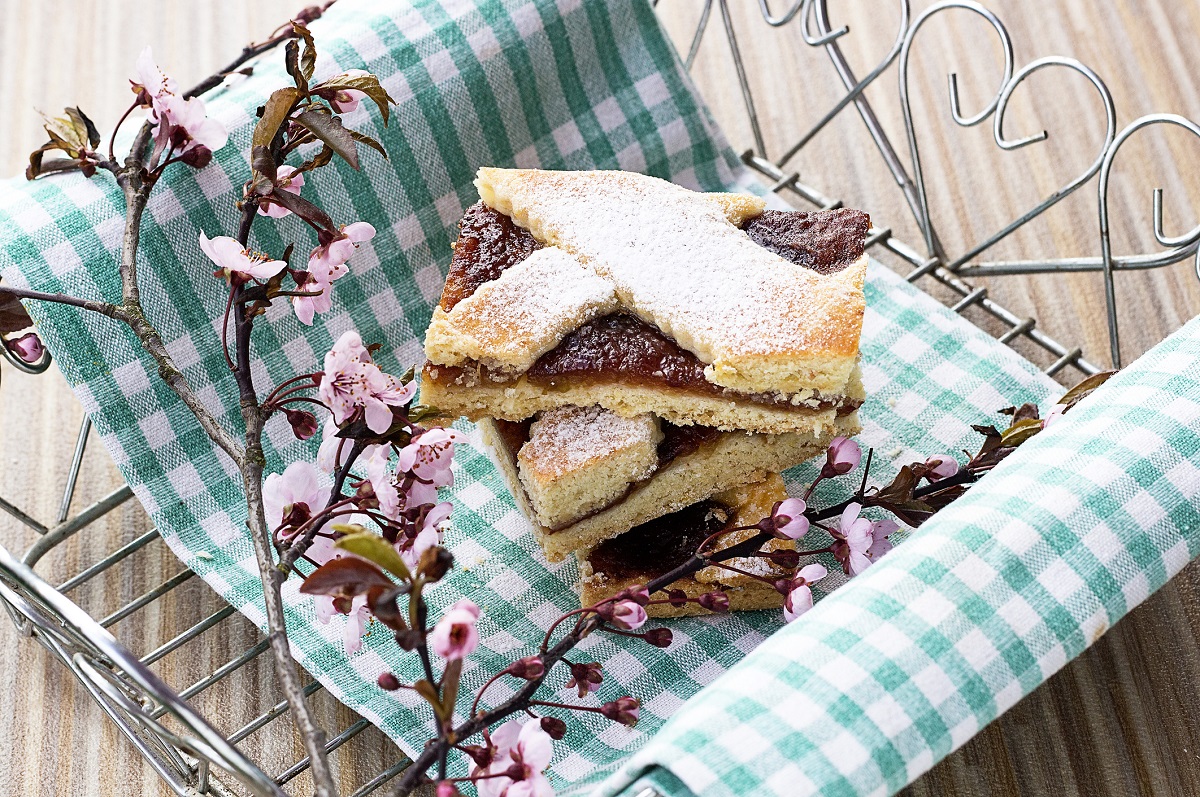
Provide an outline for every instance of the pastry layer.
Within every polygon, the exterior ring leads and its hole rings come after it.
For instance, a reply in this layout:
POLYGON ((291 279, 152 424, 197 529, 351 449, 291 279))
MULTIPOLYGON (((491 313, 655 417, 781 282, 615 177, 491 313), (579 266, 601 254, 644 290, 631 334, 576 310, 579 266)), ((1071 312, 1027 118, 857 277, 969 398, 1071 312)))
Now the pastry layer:
POLYGON ((835 435, 854 435, 858 430, 857 416, 853 414, 838 419, 824 435, 795 434, 765 435, 742 432, 724 432, 677 456, 646 480, 632 485, 620 501, 555 531, 540 523, 520 477, 517 456, 521 441, 505 435, 498 423, 491 419, 481 419, 478 424, 486 444, 493 448, 507 483, 522 510, 531 520, 538 541, 550 561, 559 561, 575 550, 595 545, 624 533, 635 526, 703 500, 718 492, 760 480, 820 454, 835 435))
POLYGON ((559 407, 542 413, 529 427, 528 438, 517 454, 519 476, 539 524, 550 529, 560 529, 616 503, 628 492, 630 485, 647 479, 657 470, 659 463, 658 449, 663 437, 658 418, 649 414, 627 419, 598 407, 559 407))
POLYGON ((764 434, 800 433, 825 436, 864 401, 865 394, 857 369, 853 370, 846 394, 833 400, 816 400, 817 407, 778 400, 759 401, 663 385, 623 382, 618 374, 597 374, 593 380, 576 379, 540 384, 527 375, 495 382, 489 372, 426 364, 422 372, 421 402, 449 415, 463 415, 476 422, 486 417, 518 421, 563 404, 578 406, 600 405, 628 418, 650 412, 678 425, 698 424, 729 431, 746 430, 764 434))
POLYGON ((699 194, 653 177, 614 171, 564 172, 483 168, 475 180, 483 202, 530 231, 538 242, 563 248, 613 285, 622 306, 663 332, 708 365, 706 374, 713 383, 743 392, 790 394, 814 390, 831 396, 842 391, 857 359, 864 305, 865 256, 840 271, 822 275, 756 243, 740 226, 763 212, 763 201, 748 196, 699 194))
MULTIPOLYGON (((630 586, 645 584, 686 561, 709 535, 721 529, 752 525, 768 515, 775 502, 787 497, 779 474, 771 474, 763 480, 724 492, 672 514, 654 520, 589 550, 578 552, 581 606, 593 605, 630 586)), ((784 597, 769 584, 722 568, 709 567, 670 585, 670 589, 680 589, 690 598, 719 589, 726 594, 734 611, 782 607, 784 597)), ((743 570, 772 578, 784 577, 785 571, 757 556, 730 560, 731 564, 743 570)), ((655 617, 673 617, 708 613, 697 604, 689 602, 681 606, 666 604, 647 606, 647 613, 655 617)), ((731 532, 719 538, 715 547, 725 547, 747 537, 751 532, 731 532)), ((782 541, 773 541, 768 548, 777 549, 788 544, 782 541)), ((655 593, 655 600, 665 596, 661 593, 655 593)))

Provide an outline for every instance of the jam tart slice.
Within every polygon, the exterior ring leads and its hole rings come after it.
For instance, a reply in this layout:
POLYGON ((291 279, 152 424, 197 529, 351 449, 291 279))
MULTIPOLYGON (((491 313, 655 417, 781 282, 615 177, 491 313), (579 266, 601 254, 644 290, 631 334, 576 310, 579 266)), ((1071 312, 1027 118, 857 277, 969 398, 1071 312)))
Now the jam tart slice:
MULTIPOLYGON (((485 443, 493 449, 502 473, 519 506, 532 523, 536 539, 550 561, 560 561, 576 550, 591 548, 665 514, 679 511, 721 492, 763 479, 822 453, 832 436, 795 433, 768 435, 739 431, 727 432, 704 426, 677 426, 649 414, 627 419, 602 408, 563 407, 547 411, 523 423, 481 418, 479 426, 485 443)), ((855 415, 840 418, 835 432, 848 435, 858 431, 855 415)))
POLYGON ((827 432, 861 403, 864 395, 856 364, 864 305, 866 213, 844 209, 812 213, 766 210, 761 199, 740 194, 700 194, 658 179, 630 173, 481 169, 476 182, 483 200, 465 213, 445 287, 427 333, 421 400, 447 413, 518 421, 554 407, 600 405, 627 417, 650 413, 679 425, 693 424, 766 433, 827 432))

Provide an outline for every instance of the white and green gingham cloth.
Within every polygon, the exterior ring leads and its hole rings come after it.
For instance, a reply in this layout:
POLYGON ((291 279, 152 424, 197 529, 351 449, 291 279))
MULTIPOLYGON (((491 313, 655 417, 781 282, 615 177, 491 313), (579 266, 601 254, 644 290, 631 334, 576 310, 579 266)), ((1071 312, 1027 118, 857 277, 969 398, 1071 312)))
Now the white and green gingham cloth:
MULTIPOLYGON (((362 173, 339 163, 310 177, 302 192, 341 222, 366 219, 379 233, 350 260, 351 271, 334 288, 335 310, 304 328, 287 307, 274 308, 255 331, 256 379, 261 391, 297 373, 316 370, 332 342, 350 326, 384 347, 377 359, 393 374, 422 359, 420 339, 442 285, 457 219, 476 198, 471 181, 479 165, 638 169, 702 190, 726 190, 750 184, 679 64, 646 0, 341 0, 313 28, 321 53, 318 76, 358 67, 375 72, 398 104, 387 130, 366 103, 345 121, 383 140, 391 160, 364 152, 362 173)), ((741 695, 719 702, 723 724, 697 730, 684 703, 781 628, 779 612, 672 621, 676 642, 666 651, 607 637, 591 637, 580 655, 605 662, 608 677, 596 699, 634 694, 643 699, 642 722, 633 731, 589 714, 573 717, 550 771, 557 785, 585 792, 643 749, 619 776, 627 780, 677 754, 692 764, 676 772, 698 794, 766 789, 780 759, 801 767, 823 754, 846 778, 840 794, 869 793, 902 784, 1081 649, 1069 633, 1058 649, 1030 649, 1038 666, 1020 668, 1019 688, 989 674, 972 680, 961 666, 930 682, 909 671, 902 646, 891 679, 886 644, 878 653, 871 703, 855 714, 824 692, 804 693, 824 718, 823 733, 840 732, 858 746, 806 747, 799 717, 741 695), (908 716, 925 747, 907 738, 878 753, 864 722, 886 723, 908 716), (741 748, 718 734, 753 719, 741 748), (948 703, 959 687, 970 696, 965 712, 948 703), (645 744, 676 713, 661 742, 645 744)), ((237 474, 157 377, 132 336, 112 321, 61 307, 33 304, 30 311, 107 447, 172 549, 226 599, 261 626, 265 613, 237 474)), ((970 424, 998 422, 997 409, 1026 401, 1047 403, 1060 389, 1030 364, 882 267, 871 267, 862 366, 870 399, 863 409, 863 443, 876 447, 877 479, 887 479, 901 462, 979 445, 970 424)), ((206 96, 210 111, 230 128, 230 144, 200 173, 177 166, 157 188, 146 213, 141 256, 144 303, 186 378, 231 429, 240 429, 235 388, 215 333, 225 297, 197 243, 197 235, 232 234, 255 107, 287 79, 276 52, 257 64, 252 78, 206 96)), ((481 646, 464 669, 464 694, 537 643, 553 618, 576 606, 574 564, 547 565, 491 460, 476 446, 462 446, 456 460, 453 527, 446 539, 461 567, 432 593, 438 607, 467 595, 482 607, 481 646)), ((6 281, 41 290, 116 299, 122 202, 109 178, 72 175, 0 186, 0 271, 6 281)), ((331 692, 375 723, 412 754, 429 735, 429 712, 405 694, 381 692, 374 680, 385 669, 415 674, 415 663, 377 629, 353 657, 343 651, 341 617, 323 626, 293 579, 284 591, 296 657, 331 692)), ((959 593, 944 593, 936 572, 902 567, 924 549, 907 543, 871 572, 902 581, 908 613, 935 628, 953 614, 963 661, 987 664, 1010 649, 988 635, 989 618, 1007 616, 984 580, 961 580, 959 593)), ((1085 568, 1057 562, 1069 539, 1033 516, 1026 522, 1051 596, 1062 599, 1117 583, 1106 557, 1085 568)), ((806 666, 778 649, 831 614, 823 608, 764 646, 755 676, 734 683, 765 689, 800 679, 806 666)), ((314 243, 305 225, 292 218, 255 223, 253 245, 276 255, 292 240, 300 252, 314 243)), ((314 454, 278 417, 267 428, 268 470, 314 454)), ((1122 611, 1163 581, 1178 562, 1130 549, 1143 579, 1120 603, 1122 611)), ((835 647, 882 622, 886 610, 872 604, 874 612, 830 619, 835 647)), ((1030 594, 1014 622, 1065 629, 1062 610, 1030 594)), ((809 466, 788 474, 793 488, 813 477, 809 466)), ((1099 503, 1086 511, 1103 519, 1112 515, 1099 503)))

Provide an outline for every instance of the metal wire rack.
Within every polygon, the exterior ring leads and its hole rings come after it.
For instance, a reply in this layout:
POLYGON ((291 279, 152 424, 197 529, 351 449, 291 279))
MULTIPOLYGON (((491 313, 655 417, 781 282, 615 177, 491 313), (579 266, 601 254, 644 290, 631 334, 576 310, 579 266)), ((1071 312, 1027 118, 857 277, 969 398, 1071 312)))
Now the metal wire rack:
MULTIPOLYGON (((782 15, 773 13, 768 0, 758 0, 765 26, 799 25, 805 44, 824 50, 845 93, 812 128, 799 134, 791 146, 773 158, 768 153, 728 0, 705 0, 684 61, 690 69, 715 10, 720 18, 754 140, 741 159, 770 183, 770 190, 798 204, 833 209, 843 203, 809 184, 787 166, 824 126, 852 106, 915 217, 923 239, 918 246, 900 241, 886 225, 870 230, 867 249, 906 269, 908 281, 947 288, 950 308, 959 313, 975 306, 1000 325, 998 340, 1010 345, 1020 339, 1031 342, 1041 353, 1050 376, 1070 369, 1089 375, 1100 370, 1079 348, 1062 344, 1038 328, 1036 319, 1014 314, 968 280, 979 276, 1096 270, 1104 275, 1112 360, 1120 364, 1114 272, 1154 268, 1195 256, 1200 276, 1200 227, 1173 237, 1163 231, 1161 191, 1154 194, 1154 234, 1163 252, 1125 257, 1113 257, 1109 241, 1108 184, 1116 151, 1135 132, 1153 125, 1174 125, 1200 136, 1200 125, 1168 113, 1138 118, 1118 133, 1112 96, 1097 74, 1075 59, 1051 56, 1015 69, 1012 43, 1002 22, 989 9, 969 0, 940 1, 913 19, 908 0, 899 0, 901 20, 897 38, 885 58, 861 80, 852 72, 838 41, 849 28, 832 29, 826 0, 795 0, 782 15), (907 89, 908 64, 920 29, 928 19, 949 9, 965 10, 986 19, 998 37, 1005 60, 1003 82, 988 106, 972 117, 961 114, 954 74, 949 80, 951 114, 958 124, 969 127, 991 120, 995 142, 1001 149, 1014 149, 1045 138, 1045 133, 1011 141, 1003 134, 1004 113, 1015 88, 1036 71, 1053 67, 1081 73, 1095 87, 1104 105, 1107 128, 1103 150, 1084 173, 965 254, 951 256, 944 250, 931 217, 907 89), (1097 176, 1098 230, 1102 246, 1100 257, 989 262, 978 259, 986 250, 1097 176), (909 160, 900 157, 863 92, 896 63, 909 160)), ((264 637, 189 686, 167 685, 152 669, 167 656, 236 620, 232 606, 197 617, 190 627, 138 658, 112 636, 108 628, 147 609, 195 576, 185 568, 97 621, 71 600, 113 567, 136 568, 138 556, 160 537, 157 530, 147 531, 55 587, 32 570, 48 552, 133 497, 129 487, 119 488, 72 517, 69 513, 90 432, 86 418, 80 428, 59 512, 53 524, 43 524, 0 497, 0 508, 40 535, 20 561, 0 547, 0 597, 19 630, 33 638, 64 664, 175 793, 283 795, 309 766, 304 756, 270 775, 238 747, 288 713, 282 700, 224 736, 187 702, 218 689, 231 689, 237 673, 268 650, 264 637)), ((353 797, 366 797, 387 783, 408 765, 408 759, 397 750, 385 764, 354 787, 353 797)), ((368 720, 357 718, 328 740, 327 750, 353 757, 351 742, 369 728, 368 720)), ((49 367, 49 358, 31 366, 8 357, 17 368, 36 373, 49 367)), ((304 689, 309 696, 323 689, 315 680, 304 689)))

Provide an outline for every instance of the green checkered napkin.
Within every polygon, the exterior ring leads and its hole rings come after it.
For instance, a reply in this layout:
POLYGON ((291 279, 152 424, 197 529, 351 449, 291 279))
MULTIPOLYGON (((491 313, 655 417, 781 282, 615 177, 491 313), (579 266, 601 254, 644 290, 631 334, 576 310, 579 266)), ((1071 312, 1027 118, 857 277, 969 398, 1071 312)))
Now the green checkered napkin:
POLYGON ((773 637, 690 702, 596 794, 636 794, 650 784, 664 795, 887 795, 903 787, 1052 675, 1200 553, 1200 319, 1193 320, 1016 452, 983 481, 852 584, 773 637), (621 789, 648 767, 637 788, 621 789))
MULTIPOLYGON (((440 290, 459 214, 476 199, 471 180, 478 165, 632 169, 705 190, 731 189, 749 182, 698 98, 645 0, 502 0, 416 3, 342 0, 312 28, 322 51, 318 76, 356 67, 376 72, 399 105, 387 130, 365 104, 345 121, 384 140, 390 162, 365 152, 362 173, 339 164, 310 177, 303 193, 342 222, 367 219, 379 233, 351 259, 351 273, 335 285, 336 310, 305 328, 281 305, 255 331, 256 379, 261 392, 291 376, 320 368, 320 358, 340 333, 354 325, 366 340, 385 343, 379 362, 395 374, 422 358, 420 339, 440 290)), ((261 593, 235 468, 211 445, 178 400, 160 382, 132 336, 110 320, 37 303, 30 308, 62 370, 91 416, 103 441, 175 553, 246 616, 263 624, 261 593)), ((1028 363, 881 266, 871 268, 862 365, 870 399, 863 410, 864 442, 877 448, 877 479, 888 479, 899 462, 977 445, 970 424, 994 419, 996 409, 1029 400, 1045 402, 1058 388, 1028 363)), ((197 243, 198 232, 230 235, 236 224, 235 200, 250 169, 245 154, 255 110, 269 91, 288 82, 278 52, 257 65, 251 79, 209 95, 209 109, 231 129, 230 143, 204 171, 175 168, 156 191, 146 214, 142 253, 144 302, 184 375, 231 429, 238 430, 236 391, 214 331, 225 297, 197 243)), ((440 607, 466 594, 484 609, 481 646, 464 669, 465 691, 535 644, 554 617, 574 606, 574 564, 547 565, 492 463, 477 446, 462 446, 456 464, 454 527, 446 538, 462 568, 431 595, 440 607)), ((572 718, 551 770, 558 784, 592 782, 637 748, 691 697, 781 627, 778 612, 672 621, 676 641, 669 651, 602 637, 590 638, 580 655, 605 662, 608 676, 596 699, 634 694, 643 699, 642 723, 633 731, 589 715, 572 718)), ((77 175, 0 186, 0 267, 6 280, 41 290, 117 299, 116 260, 122 227, 120 194, 105 175, 89 181, 77 175)), ((415 665, 379 630, 354 657, 343 652, 341 617, 322 625, 292 579, 284 593, 296 656, 332 693, 380 726, 410 753, 425 741, 429 713, 402 693, 383 693, 373 683, 385 668, 412 673, 415 665)), ((291 218, 254 225, 255 248, 278 254, 289 240, 301 251, 314 243, 305 225, 291 218)), ((268 470, 314 453, 279 417, 267 429, 268 470)), ((915 773, 933 760, 912 744, 888 754, 915 773)), ((777 657, 763 665, 768 675, 792 678, 791 662, 777 657)), ((990 697, 985 681, 973 687, 976 700, 1008 706, 1011 693, 990 697)), ((793 488, 812 478, 812 467, 788 475, 793 488)), ((1162 565, 1146 574, 1147 585, 1166 577, 1162 565)), ((956 742, 977 724, 953 726, 956 742)), ((1025 675, 1021 688, 1030 688, 1045 675, 1025 675)), ((903 574, 897 555, 883 572, 903 574)), ((799 742, 776 753, 803 755, 799 742)), ((987 605, 965 595, 965 606, 987 605)))

